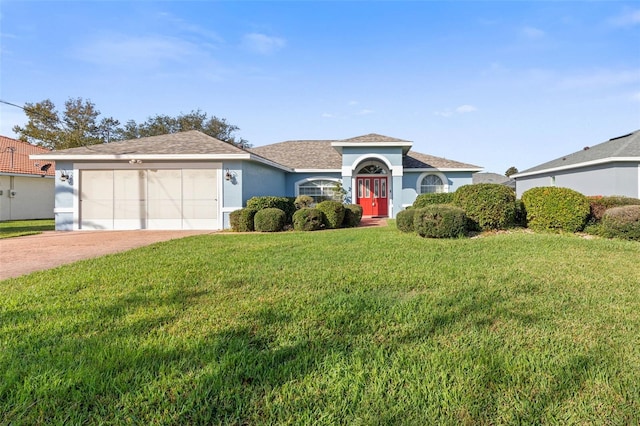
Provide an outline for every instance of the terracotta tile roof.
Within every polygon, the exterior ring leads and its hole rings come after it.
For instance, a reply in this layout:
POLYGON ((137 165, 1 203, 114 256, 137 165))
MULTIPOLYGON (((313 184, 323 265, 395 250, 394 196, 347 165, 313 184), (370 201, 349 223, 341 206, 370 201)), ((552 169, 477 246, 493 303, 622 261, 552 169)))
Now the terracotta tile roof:
POLYGON ((157 155, 222 154, 246 154, 245 150, 207 135, 199 131, 194 130, 183 132, 142 138, 74 148, 49 152, 53 156, 84 155, 90 156, 95 155, 157 155))
POLYGON ((44 162, 41 160, 30 160, 29 154, 40 154, 51 153, 48 149, 40 147, 18 140, 10 138, 4 136, 0 136, 0 173, 23 174, 28 175, 51 176, 55 176, 55 163, 50 161, 44 162), (47 164, 51 164, 45 172, 40 169, 47 164))

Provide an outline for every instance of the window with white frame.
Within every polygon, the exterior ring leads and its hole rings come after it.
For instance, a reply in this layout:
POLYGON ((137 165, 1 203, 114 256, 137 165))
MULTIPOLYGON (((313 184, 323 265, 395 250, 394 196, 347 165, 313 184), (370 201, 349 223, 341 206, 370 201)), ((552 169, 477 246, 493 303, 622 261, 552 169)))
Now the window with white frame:
POLYGON ((322 179, 315 180, 311 180, 298 184, 298 191, 297 195, 307 195, 312 197, 316 203, 327 200, 340 200, 340 195, 335 192, 336 187, 338 183, 337 181, 322 179))
POLYGON ((425 193, 439 193, 446 192, 446 188, 441 178, 434 174, 428 174, 422 178, 420 185, 420 193, 424 194, 425 193))

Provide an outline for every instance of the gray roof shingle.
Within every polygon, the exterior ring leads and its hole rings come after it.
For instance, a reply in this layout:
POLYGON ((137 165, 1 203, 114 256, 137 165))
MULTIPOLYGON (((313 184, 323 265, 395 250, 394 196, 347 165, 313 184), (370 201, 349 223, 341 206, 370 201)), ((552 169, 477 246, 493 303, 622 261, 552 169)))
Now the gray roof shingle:
POLYGON ((640 129, 629 134, 611 139, 607 141, 591 147, 586 147, 581 150, 522 171, 514 176, 516 177, 521 174, 530 173, 574 165, 577 166, 584 163, 611 158, 638 158, 640 161, 640 129))
POLYGON ((142 138, 74 148, 51 152, 46 155, 54 156, 85 155, 173 155, 232 154, 242 154, 247 152, 239 148, 198 131, 194 130, 183 132, 142 138))

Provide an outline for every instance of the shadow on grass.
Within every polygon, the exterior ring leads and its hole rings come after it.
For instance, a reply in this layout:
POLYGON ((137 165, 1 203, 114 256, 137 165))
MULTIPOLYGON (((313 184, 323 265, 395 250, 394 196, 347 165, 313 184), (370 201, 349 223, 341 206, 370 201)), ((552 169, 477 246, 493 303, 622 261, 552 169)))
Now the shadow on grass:
MULTIPOLYGON (((360 293, 336 292, 318 299, 319 310, 298 318, 284 305, 265 306, 245 314, 241 323, 218 332, 194 331, 192 337, 173 331, 173 327, 192 321, 187 313, 190 306, 201 304, 205 291, 179 289, 159 296, 142 293, 127 294, 112 303, 96 307, 96 318, 73 323, 73 312, 68 312, 70 326, 56 329, 24 330, 24 339, 4 346, 0 359, 0 371, 5 371, 0 389, 0 423, 84 423, 88 422, 193 424, 226 423, 241 424, 267 422, 269 408, 264 406, 266 397, 288 383, 294 385, 308 375, 333 368, 326 361, 338 353, 343 359, 352 357, 354 350, 375 352, 378 345, 385 345, 385 356, 390 357, 401 347, 419 344, 462 325, 485 330, 499 319, 515 320, 526 326, 542 320, 534 315, 520 315, 503 307, 507 299, 501 293, 487 293, 479 288, 470 288, 433 301, 423 300, 433 312, 424 314, 418 321, 407 321, 409 330, 401 333, 379 330, 392 319, 398 301, 392 297, 360 293), (387 333, 381 341, 375 339, 381 333, 387 333)), ((475 390, 469 390, 469 401, 460 402, 473 422, 486 422, 499 412, 500 395, 509 387, 510 351, 500 348, 499 341, 491 340, 487 343, 481 341, 461 354, 476 364, 475 390)), ((550 384, 535 395, 524 395, 528 399, 516 414, 521 423, 531 424, 540 423, 549 407, 557 406, 577 392, 603 355, 588 352, 571 356, 554 364, 542 366, 543 374, 551 378, 550 384)), ((299 398, 304 389, 295 389, 286 405, 309 411, 309 401, 299 398)), ((3 314, 3 319, 16 325, 25 314, 32 321, 33 312, 22 312, 19 308, 3 314)), ((351 414, 358 413, 358 399, 347 393, 344 398, 351 414)), ((401 424, 403 419, 396 417, 393 421, 401 424)), ((406 310, 397 315, 410 315, 406 310)))

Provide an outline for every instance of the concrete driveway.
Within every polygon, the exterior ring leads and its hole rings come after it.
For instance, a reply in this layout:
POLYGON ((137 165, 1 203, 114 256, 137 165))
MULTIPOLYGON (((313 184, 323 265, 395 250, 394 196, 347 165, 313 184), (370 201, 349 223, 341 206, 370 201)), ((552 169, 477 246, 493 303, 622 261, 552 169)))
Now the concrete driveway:
POLYGON ((48 231, 41 234, 21 237, 0 239, 0 280, 23 275, 36 271, 49 269, 76 261, 124 251, 158 242, 195 235, 212 233, 216 231, 163 231, 138 230, 134 231, 78 231, 72 232, 48 231))

